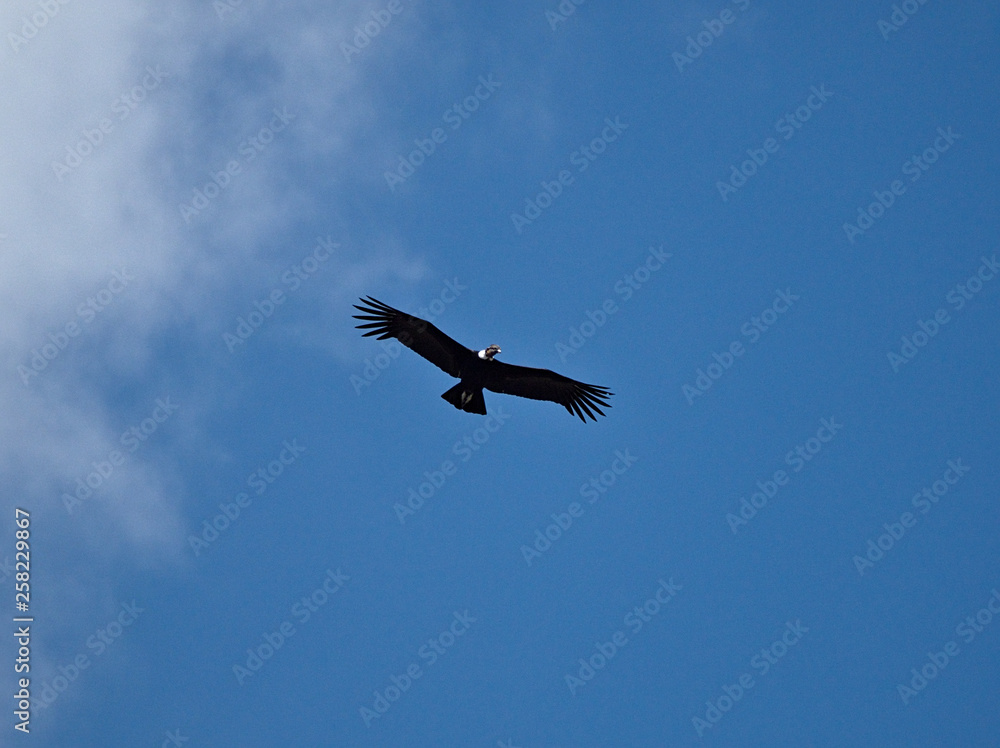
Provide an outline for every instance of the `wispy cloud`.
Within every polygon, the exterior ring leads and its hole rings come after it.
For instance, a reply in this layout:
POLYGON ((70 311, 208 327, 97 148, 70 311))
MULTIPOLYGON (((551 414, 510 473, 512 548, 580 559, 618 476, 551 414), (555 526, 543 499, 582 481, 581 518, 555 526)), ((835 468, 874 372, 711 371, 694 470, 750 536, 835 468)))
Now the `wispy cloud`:
MULTIPOLYGON (((109 572, 124 559, 141 559, 142 565, 182 563, 186 525, 182 510, 187 490, 174 465, 154 448, 157 438, 199 440, 220 385, 211 372, 229 355, 219 338, 230 322, 323 234, 342 244, 321 278, 295 297, 295 303, 316 306, 318 320, 376 282, 417 282, 427 270, 390 231, 357 234, 342 216, 318 219, 321 207, 346 190, 354 174, 379 162, 357 146, 362 139, 373 154, 385 152, 378 133, 364 132, 374 119, 367 69, 413 41, 414 25, 403 18, 379 38, 379 49, 349 65, 335 52, 367 5, 325 10, 295 6, 261 18, 259 9, 243 3, 238 18, 218 18, 210 3, 144 4, 66 3, 28 38, 21 27, 39 11, 39 4, 18 2, 0 10, 0 83, 7 101, 0 113, 6 167, 0 171, 0 356, 4 374, 0 379, 0 467, 5 477, 5 505, 29 505, 65 555, 50 559, 48 589, 64 591, 74 617, 104 615, 115 606, 109 572), (170 395, 180 406, 137 451, 129 453, 122 436, 148 416, 159 397, 170 395), (237 156, 242 167, 206 208, 186 222, 179 207, 237 156), (70 514, 62 498, 109 461, 117 449, 125 460, 70 514), (167 389, 169 373, 190 367, 193 359, 206 374, 184 390, 167 389), (280 131, 262 135, 277 110, 295 114, 280 131), (180 342, 185 361, 163 353, 164 341, 180 342), (117 271, 133 279, 109 295, 109 281, 117 271), (39 372, 32 367, 33 350, 46 362, 39 372)), ((52 663, 41 640, 36 661, 41 677, 52 663)), ((271 334, 295 323, 276 319, 271 334)), ((299 337, 318 341, 319 329, 299 337)))

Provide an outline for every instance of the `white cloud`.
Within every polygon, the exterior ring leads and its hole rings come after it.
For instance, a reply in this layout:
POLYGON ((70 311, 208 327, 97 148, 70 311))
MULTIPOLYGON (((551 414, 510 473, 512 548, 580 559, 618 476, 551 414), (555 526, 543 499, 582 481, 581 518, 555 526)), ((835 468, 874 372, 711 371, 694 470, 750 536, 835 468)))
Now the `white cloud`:
MULTIPOLYGON (((233 17, 220 21, 209 2, 155 6, 144 3, 87 3, 75 0, 61 5, 25 44, 11 45, 8 33, 20 33, 26 19, 43 12, 38 3, 5 4, 0 13, 0 89, 6 93, 0 117, 6 164, 0 174, 0 380, 0 468, 8 478, 7 503, 29 506, 67 555, 51 561, 55 576, 44 583, 97 610, 113 605, 108 578, 116 564, 141 558, 142 564, 176 563, 186 532, 182 485, 171 465, 145 458, 141 448, 108 480, 108 488, 69 516, 59 496, 121 444, 120 437, 162 395, 171 394, 183 407, 162 428, 189 430, 194 441, 211 409, 211 376, 199 392, 167 392, 157 345, 184 325, 203 369, 227 355, 219 336, 256 289, 273 284, 274 273, 297 258, 311 241, 285 238, 302 235, 302 223, 341 242, 351 227, 344 222, 316 223, 330 200, 350 189, 353 175, 371 170, 371 161, 357 147, 362 132, 376 124, 362 59, 346 65, 339 47, 366 6, 324 10, 243 4, 233 17), (272 118, 274 109, 286 108, 296 116, 189 226, 177 209, 272 118), (25 385, 17 367, 31 367, 32 349, 59 353, 25 385), (108 292, 113 270, 134 277, 123 290, 108 292), (114 392, 126 384, 137 390, 125 413, 114 392), (313 195, 319 169, 327 189, 313 195), (80 333, 63 341, 69 323, 80 333), (313 177, 313 185, 297 183, 302 174, 313 177), (93 313, 79 310, 94 297, 93 313)), ((427 270, 388 232, 365 248, 351 247, 302 300, 322 308, 315 318, 329 318, 332 301, 342 310, 348 299, 390 277, 412 284, 427 270)), ((409 42, 412 26, 399 18, 364 54, 389 56, 409 42)), ((380 132, 363 137, 379 150, 380 132)))

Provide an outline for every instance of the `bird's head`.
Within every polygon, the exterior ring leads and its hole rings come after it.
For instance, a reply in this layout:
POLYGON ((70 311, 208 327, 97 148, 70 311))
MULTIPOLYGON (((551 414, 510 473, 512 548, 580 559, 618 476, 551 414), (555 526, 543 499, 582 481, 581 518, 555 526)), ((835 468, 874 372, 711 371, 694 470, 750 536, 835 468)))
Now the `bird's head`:
POLYGON ((499 346, 495 344, 491 344, 489 347, 484 350, 478 352, 479 358, 486 360, 493 360, 493 357, 502 352, 499 346))

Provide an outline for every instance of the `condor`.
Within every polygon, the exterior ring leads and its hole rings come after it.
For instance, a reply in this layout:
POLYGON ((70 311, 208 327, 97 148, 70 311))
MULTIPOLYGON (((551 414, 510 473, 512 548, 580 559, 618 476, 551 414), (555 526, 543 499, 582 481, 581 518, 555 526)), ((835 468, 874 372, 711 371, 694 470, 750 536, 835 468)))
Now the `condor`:
POLYGON ((585 384, 565 377, 549 370, 512 365, 494 359, 502 350, 495 344, 477 352, 464 347, 443 333, 431 323, 399 311, 369 296, 360 300, 368 306, 353 305, 364 314, 352 316, 365 322, 355 327, 368 330, 363 336, 377 336, 379 340, 393 337, 450 375, 460 379, 459 383, 443 394, 443 398, 460 410, 483 415, 487 413, 483 390, 558 403, 585 422, 587 417, 596 422, 595 413, 604 416, 601 407, 610 408, 608 398, 613 394, 605 387, 585 384))

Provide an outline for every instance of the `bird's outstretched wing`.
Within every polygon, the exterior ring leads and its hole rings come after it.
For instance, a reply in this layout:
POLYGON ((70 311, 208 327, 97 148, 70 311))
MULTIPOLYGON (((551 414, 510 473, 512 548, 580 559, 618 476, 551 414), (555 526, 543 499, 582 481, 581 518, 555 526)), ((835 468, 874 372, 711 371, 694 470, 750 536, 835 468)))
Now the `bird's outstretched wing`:
POLYGON ((552 401, 564 406, 572 414, 576 414, 585 422, 587 416, 596 422, 594 412, 603 416, 602 407, 611 408, 607 398, 614 394, 605 387, 581 383, 549 370, 513 365, 493 360, 490 367, 490 373, 484 386, 494 392, 514 395, 531 399, 552 401))
POLYGON ((352 315, 356 319, 368 322, 355 326, 360 329, 369 329, 364 333, 365 337, 377 335, 379 340, 393 337, 453 377, 459 377, 459 366, 463 357, 476 354, 443 333, 432 324, 420 318, 409 315, 368 296, 360 300, 369 306, 353 305, 364 315, 352 315))

